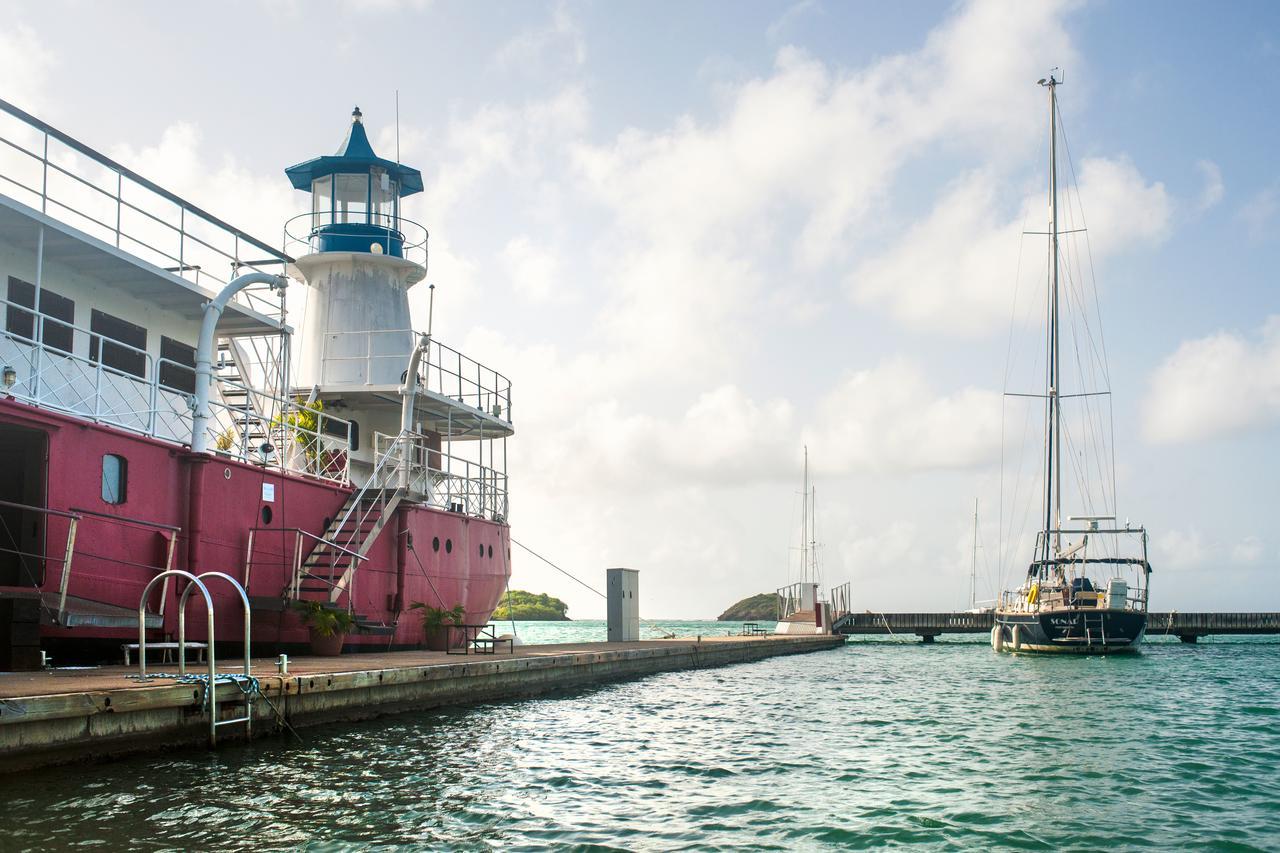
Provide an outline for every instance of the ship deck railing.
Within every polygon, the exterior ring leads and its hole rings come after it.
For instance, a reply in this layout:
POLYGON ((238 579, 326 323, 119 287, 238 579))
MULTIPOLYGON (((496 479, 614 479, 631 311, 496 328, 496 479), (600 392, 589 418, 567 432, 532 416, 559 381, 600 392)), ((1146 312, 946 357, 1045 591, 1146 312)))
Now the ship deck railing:
POLYGON ((381 481, 376 486, 387 488, 404 488, 411 498, 427 505, 476 518, 505 522, 508 516, 508 482, 506 473, 494 467, 433 447, 425 436, 409 433, 393 436, 374 432, 374 446, 376 458, 388 457, 379 474, 381 481))
MULTIPOLYGON (((11 370, 13 384, 2 391, 26 403, 174 443, 189 445, 192 439, 195 373, 191 365, 155 356, 144 350, 8 300, 0 299, 5 322, 0 335, 0 364, 11 370), (114 356, 118 363, 129 362, 131 370, 106 364, 114 356), (17 325, 41 340, 10 329, 17 325)), ((298 400, 276 396, 216 374, 210 404, 213 416, 208 427, 210 446, 220 455, 251 463, 275 462, 277 454, 283 454, 286 469, 340 483, 349 483, 351 423, 321 411, 311 410, 298 400)))
MULTIPOLYGON (((6 101, 0 99, 0 183, 14 199, 200 287, 215 292, 241 272, 254 271, 283 274, 292 257, 233 226, 6 101)), ((284 313, 282 296, 265 285, 243 289, 233 299, 242 305, 283 325, 284 313)))
MULTIPOLYGON (((351 384, 377 386, 402 384, 410 356, 421 334, 411 329, 342 331, 325 333, 322 360, 324 368, 320 383, 322 387, 332 384, 351 384)), ((510 425, 512 420, 510 379, 433 338, 419 367, 419 386, 421 390, 458 403, 510 425)))

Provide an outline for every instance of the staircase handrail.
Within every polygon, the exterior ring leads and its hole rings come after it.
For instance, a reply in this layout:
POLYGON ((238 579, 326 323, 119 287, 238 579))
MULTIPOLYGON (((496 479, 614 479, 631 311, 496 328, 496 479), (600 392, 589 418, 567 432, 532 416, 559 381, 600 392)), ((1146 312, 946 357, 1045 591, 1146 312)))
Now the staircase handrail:
MULTIPOLYGON (((403 441, 414 433, 402 430, 388 448, 376 461, 372 472, 364 484, 350 496, 348 510, 337 520, 332 529, 340 531, 344 528, 363 503, 363 497, 372 488, 383 489, 380 484, 389 460, 403 441)), ((301 560, 296 567, 292 586, 295 590, 299 586, 304 566, 301 560)), ((332 599, 336 599, 345 584, 341 582, 337 584, 329 583, 330 587, 335 590, 332 599)), ((347 574, 353 575, 357 564, 353 561, 349 572, 344 574, 344 581, 347 574)), ((351 553, 351 550, 340 545, 335 545, 346 553, 351 553)), ((360 529, 358 522, 353 530, 353 534, 360 529)), ((320 540, 326 543, 330 540, 320 540)))

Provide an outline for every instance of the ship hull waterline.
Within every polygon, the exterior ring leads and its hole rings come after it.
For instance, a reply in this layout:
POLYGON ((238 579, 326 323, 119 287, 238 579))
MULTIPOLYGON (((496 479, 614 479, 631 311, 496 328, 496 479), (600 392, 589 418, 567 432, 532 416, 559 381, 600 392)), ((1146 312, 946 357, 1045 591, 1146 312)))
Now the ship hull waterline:
POLYGON ((997 651, 1058 654, 1066 653, 1091 654, 1134 653, 1139 651, 1146 629, 1146 614, 1127 610, 1095 610, 1074 609, 1031 613, 996 612, 991 644, 997 651))

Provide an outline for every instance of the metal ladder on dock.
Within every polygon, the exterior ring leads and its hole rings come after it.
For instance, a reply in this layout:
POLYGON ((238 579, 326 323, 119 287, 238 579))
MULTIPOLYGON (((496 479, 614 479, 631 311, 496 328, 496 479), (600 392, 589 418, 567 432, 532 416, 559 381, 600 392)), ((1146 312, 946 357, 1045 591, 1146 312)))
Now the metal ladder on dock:
POLYGON ((217 743, 217 731, 220 726, 244 724, 246 737, 252 736, 253 701, 258 692, 257 682, 251 674, 250 645, 251 621, 249 599, 242 585, 224 572, 210 571, 195 575, 182 570, 170 569, 152 578, 142 592, 138 609, 139 642, 138 649, 138 680, 145 684, 153 678, 170 676, 146 675, 146 606, 149 595, 159 581, 174 577, 184 577, 190 582, 180 597, 177 611, 178 619, 178 680, 202 681, 205 685, 204 704, 208 707, 209 721, 209 746, 214 747, 217 743), (239 595, 243 606, 244 628, 243 639, 244 651, 243 674, 218 674, 216 670, 214 611, 213 601, 204 580, 218 577, 231 584, 239 595), (198 589, 205 601, 207 628, 207 673, 203 676, 188 676, 186 670, 185 607, 192 592, 198 589), (234 683, 238 685, 243 696, 243 715, 219 721, 217 689, 220 677, 224 683, 234 683))

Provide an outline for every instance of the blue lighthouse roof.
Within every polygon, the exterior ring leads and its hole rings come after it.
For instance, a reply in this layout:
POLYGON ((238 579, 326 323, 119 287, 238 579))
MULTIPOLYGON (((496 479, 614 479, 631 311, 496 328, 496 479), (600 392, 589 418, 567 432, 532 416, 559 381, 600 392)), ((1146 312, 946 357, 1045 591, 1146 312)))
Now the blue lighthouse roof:
POLYGON ((397 181, 401 197, 422 191, 424 187, 421 172, 416 169, 379 157, 373 151, 364 127, 360 110, 357 106, 352 114, 352 122, 347 135, 336 154, 316 157, 293 166, 285 170, 293 186, 298 189, 308 191, 312 190, 312 182, 317 178, 338 173, 366 173, 375 166, 386 170, 397 181))

